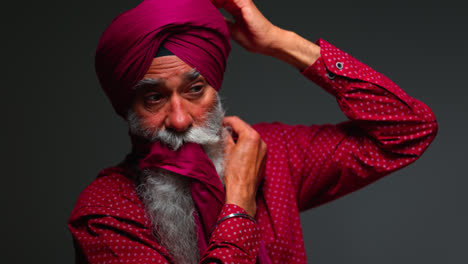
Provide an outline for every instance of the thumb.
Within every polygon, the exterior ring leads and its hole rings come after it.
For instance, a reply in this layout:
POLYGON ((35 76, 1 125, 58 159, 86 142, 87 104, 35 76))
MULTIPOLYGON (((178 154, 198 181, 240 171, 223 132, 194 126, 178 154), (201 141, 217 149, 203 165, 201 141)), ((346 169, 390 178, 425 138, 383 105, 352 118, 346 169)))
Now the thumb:
POLYGON ((236 30, 235 23, 234 21, 227 17, 224 17, 224 19, 228 27, 229 31, 231 35, 232 38, 233 31, 235 31, 236 30))
POLYGON ((224 127, 223 132, 225 135, 226 141, 225 148, 225 152, 227 153, 231 152, 232 148, 233 148, 235 147, 235 143, 231 134, 230 130, 232 130, 232 128, 224 127))
POLYGON ((237 23, 226 17, 223 18, 225 19, 229 32, 231 38, 236 41, 242 45, 243 43, 247 43, 247 40, 245 36, 242 31, 240 24, 237 23))

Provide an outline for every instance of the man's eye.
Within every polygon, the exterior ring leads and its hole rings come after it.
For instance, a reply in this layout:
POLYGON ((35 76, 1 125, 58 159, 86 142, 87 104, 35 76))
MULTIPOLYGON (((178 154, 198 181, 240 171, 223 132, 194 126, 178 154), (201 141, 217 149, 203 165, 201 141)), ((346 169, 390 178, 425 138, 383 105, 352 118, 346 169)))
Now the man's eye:
POLYGON ((156 102, 162 99, 162 96, 160 94, 154 93, 152 94, 146 95, 145 97, 146 101, 152 102, 156 102))
POLYGON ((203 88, 203 86, 201 85, 195 85, 197 86, 193 86, 190 88, 190 92, 196 92, 194 93, 200 92, 203 88))

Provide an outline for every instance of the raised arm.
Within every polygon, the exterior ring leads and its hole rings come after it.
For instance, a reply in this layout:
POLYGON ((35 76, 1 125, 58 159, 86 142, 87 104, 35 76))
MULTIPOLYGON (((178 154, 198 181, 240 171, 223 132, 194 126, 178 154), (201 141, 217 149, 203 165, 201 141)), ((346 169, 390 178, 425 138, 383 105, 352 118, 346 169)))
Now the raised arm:
POLYGON ((248 51, 274 57, 290 64, 302 71, 315 62, 320 56, 320 46, 317 45, 305 39, 293 32, 282 29, 274 25, 264 17, 251 0, 211 0, 219 8, 223 8, 233 16, 234 22, 226 18, 231 37, 248 51))
MULTIPOLYGON (((321 39, 314 44, 293 32, 276 27, 264 17, 251 0, 212 0, 215 4, 232 14, 234 21, 228 21, 231 37, 249 51, 275 57, 296 67, 304 76, 313 81, 335 97, 340 108, 349 119, 339 124, 332 124, 305 126, 288 126, 280 123, 254 125, 268 146, 266 184, 272 184, 271 188, 264 188, 267 203, 269 199, 268 190, 274 189, 275 184, 290 181, 296 193, 299 209, 303 210, 330 201, 364 186, 396 170, 403 168, 419 158, 436 136, 438 128, 435 116, 427 105, 411 97, 389 79, 341 50, 321 39), (291 179, 282 179, 286 174, 291 179)), ((279 194, 273 194, 270 199, 274 199, 279 194)))
POLYGON ((267 170, 274 171, 286 170, 296 195, 299 209, 304 210, 328 202, 365 186, 396 170, 406 167, 421 156, 436 136, 438 127, 434 114, 428 106, 416 99, 411 97, 389 79, 322 39, 316 42, 321 46, 321 55, 317 61, 301 73, 313 81, 335 97, 340 108, 350 120, 337 124, 312 125, 308 126, 302 125, 290 126, 279 123, 254 125, 268 146, 267 170))

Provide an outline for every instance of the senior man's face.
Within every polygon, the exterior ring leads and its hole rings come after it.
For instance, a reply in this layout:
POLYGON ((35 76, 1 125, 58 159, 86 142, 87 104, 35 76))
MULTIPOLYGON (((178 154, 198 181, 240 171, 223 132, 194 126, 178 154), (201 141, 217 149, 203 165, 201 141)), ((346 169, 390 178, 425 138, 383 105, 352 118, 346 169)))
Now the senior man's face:
POLYGON ((206 113, 213 109, 216 99, 216 92, 199 73, 176 56, 165 56, 154 58, 149 69, 143 78, 143 82, 137 85, 136 94, 134 98, 132 109, 135 114, 137 114, 145 127, 150 127, 161 130, 168 130, 177 133, 181 133, 186 131, 193 126, 198 126, 203 124, 206 113))

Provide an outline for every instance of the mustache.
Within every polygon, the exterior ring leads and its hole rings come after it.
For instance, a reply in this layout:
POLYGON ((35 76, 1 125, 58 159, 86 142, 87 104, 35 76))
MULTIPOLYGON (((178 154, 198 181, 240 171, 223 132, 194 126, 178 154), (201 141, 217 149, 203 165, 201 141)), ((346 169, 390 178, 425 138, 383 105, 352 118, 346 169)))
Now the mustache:
POLYGON ((175 131, 169 128, 164 128, 160 129, 153 126, 146 125, 136 113, 130 109, 127 120, 128 120, 130 132, 135 135, 140 136, 152 142, 159 141, 166 145, 171 149, 176 150, 184 144, 190 142, 205 145, 215 144, 221 141, 223 130, 222 121, 225 114, 220 98, 217 96, 214 106, 210 111, 206 113, 203 119, 205 120, 201 126, 192 126, 188 129, 186 131, 180 132, 175 131))

